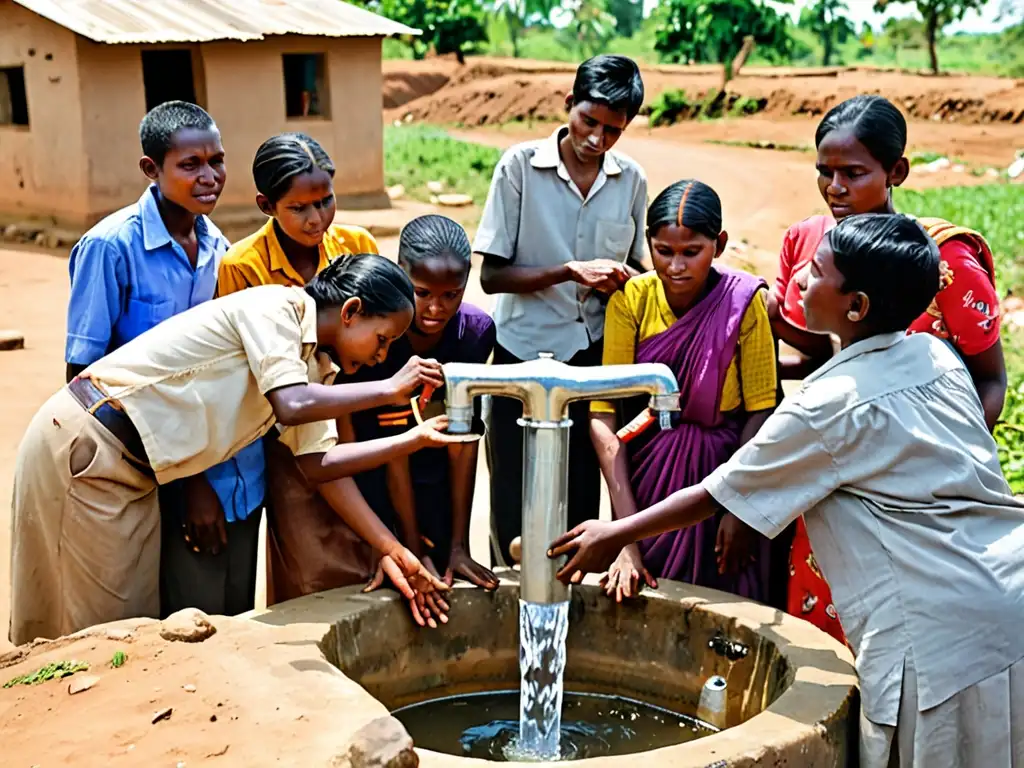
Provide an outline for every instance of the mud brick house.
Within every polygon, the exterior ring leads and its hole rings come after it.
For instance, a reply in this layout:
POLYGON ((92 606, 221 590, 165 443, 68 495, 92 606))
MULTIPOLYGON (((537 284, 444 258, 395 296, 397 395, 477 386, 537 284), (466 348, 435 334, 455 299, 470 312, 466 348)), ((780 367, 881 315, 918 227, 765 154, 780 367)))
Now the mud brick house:
POLYGON ((419 32, 338 0, 0 0, 0 221, 39 220, 71 229, 83 230, 108 213, 136 200, 146 184, 138 169, 138 123, 149 108, 171 99, 191 100, 207 109, 218 123, 228 155, 229 180, 215 219, 257 218, 250 167, 256 149, 269 135, 288 130, 303 130, 321 142, 337 164, 339 206, 353 207, 387 206, 383 172, 381 102, 381 41, 385 37, 419 32))

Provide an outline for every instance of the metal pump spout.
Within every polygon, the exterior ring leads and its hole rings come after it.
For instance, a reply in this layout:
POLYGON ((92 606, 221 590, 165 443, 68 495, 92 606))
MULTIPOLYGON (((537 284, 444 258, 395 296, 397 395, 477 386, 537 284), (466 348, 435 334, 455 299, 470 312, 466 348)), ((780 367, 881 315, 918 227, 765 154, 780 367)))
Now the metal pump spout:
POLYGON ((523 403, 524 446, 522 552, 520 581, 521 599, 539 603, 563 602, 568 599, 567 589, 554 578, 559 566, 545 555, 548 544, 567 529, 568 443, 570 421, 567 417, 567 406, 573 401, 589 399, 614 399, 645 393, 651 395, 650 409, 658 413, 662 429, 671 427, 671 412, 680 410, 676 377, 666 365, 658 363, 585 367, 571 366, 554 360, 550 354, 542 352, 538 359, 510 365, 451 363, 442 366, 446 382, 446 405, 450 433, 466 434, 471 430, 474 397, 486 394, 515 398, 523 403))

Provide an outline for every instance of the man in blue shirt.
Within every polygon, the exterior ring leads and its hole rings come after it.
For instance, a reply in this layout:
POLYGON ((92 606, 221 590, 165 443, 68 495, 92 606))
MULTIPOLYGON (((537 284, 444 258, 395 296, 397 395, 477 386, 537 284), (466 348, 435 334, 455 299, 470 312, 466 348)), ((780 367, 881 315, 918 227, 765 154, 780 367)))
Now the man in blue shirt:
MULTIPOLYGON (((224 151, 216 124, 202 108, 185 102, 167 102, 147 113, 140 126, 142 149, 141 170, 153 183, 136 203, 108 216, 82 237, 72 251, 70 263, 71 284, 65 357, 69 382, 92 363, 171 316, 214 298, 219 262, 229 244, 208 216, 216 206, 226 178, 224 151)), ((161 559, 161 611, 165 615, 189 606, 209 613, 231 615, 253 609, 259 524, 265 490, 263 446, 258 440, 232 459, 201 474, 160 488, 162 524, 161 559)))

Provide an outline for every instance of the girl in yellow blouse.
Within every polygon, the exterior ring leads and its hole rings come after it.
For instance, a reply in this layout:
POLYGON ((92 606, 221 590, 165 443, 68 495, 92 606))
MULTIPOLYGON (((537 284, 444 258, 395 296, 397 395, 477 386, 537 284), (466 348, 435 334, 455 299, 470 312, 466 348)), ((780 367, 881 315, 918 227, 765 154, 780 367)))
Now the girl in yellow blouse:
MULTIPOLYGON (((718 195, 701 181, 683 180, 667 188, 652 202, 647 215, 647 236, 655 271, 633 278, 609 300, 606 317, 603 364, 665 362, 675 373, 679 382, 681 413, 672 430, 659 431, 646 411, 622 429, 613 403, 592 403, 591 431, 616 518, 631 515, 702 479, 730 457, 738 447, 752 437, 776 405, 777 379, 773 338, 766 307, 767 285, 758 277, 712 264, 728 244, 718 195)), ((723 512, 697 526, 669 533, 624 548, 604 580, 606 592, 620 600, 635 594, 640 580, 655 588, 657 576, 729 591, 758 601, 770 600, 770 543, 729 513, 723 512)))

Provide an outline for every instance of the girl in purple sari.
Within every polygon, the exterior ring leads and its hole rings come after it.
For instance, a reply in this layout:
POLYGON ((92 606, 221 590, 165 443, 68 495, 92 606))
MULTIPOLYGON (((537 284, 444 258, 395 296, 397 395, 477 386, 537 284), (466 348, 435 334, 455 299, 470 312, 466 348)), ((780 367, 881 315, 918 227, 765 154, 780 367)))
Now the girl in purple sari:
MULTIPOLYGON (((622 291, 612 295, 607 308, 603 360, 605 364, 660 362, 671 367, 679 382, 681 412, 673 430, 660 431, 647 411, 619 430, 624 419, 611 402, 592 403, 591 431, 616 518, 628 516, 702 480, 752 437, 776 405, 777 381, 773 338, 766 308, 767 284, 752 275, 712 264, 727 245, 718 194, 702 182, 687 180, 672 185, 657 197, 648 210, 646 230, 655 271, 631 279, 622 291)), ((620 600, 635 594, 641 581, 655 588, 657 576, 719 589, 764 602, 772 601, 770 542, 725 511, 693 527, 664 534, 623 549, 604 580, 606 592, 620 600)))

